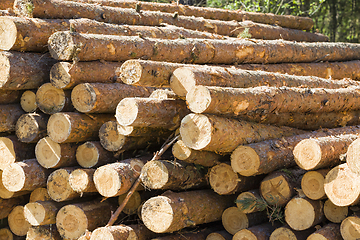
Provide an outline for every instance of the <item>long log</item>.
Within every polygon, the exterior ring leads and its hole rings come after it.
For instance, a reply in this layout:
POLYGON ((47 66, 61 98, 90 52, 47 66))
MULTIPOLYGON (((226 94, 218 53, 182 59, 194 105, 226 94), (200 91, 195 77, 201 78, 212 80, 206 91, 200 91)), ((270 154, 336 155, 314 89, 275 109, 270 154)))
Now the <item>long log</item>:
POLYGON ((327 199, 324 203, 324 209, 323 209, 326 219, 334 223, 341 223, 348 215, 350 211, 349 212, 349 207, 345 206, 339 207, 341 206, 336 206, 336 205, 332 203, 330 199, 327 199))
POLYGON ((88 141, 83 144, 79 145, 76 151, 76 159, 79 165, 84 168, 95 168, 99 167, 108 163, 115 162, 116 160, 113 153, 104 149, 99 141, 88 141))
POLYGON ((20 100, 20 104, 23 110, 28 113, 32 113, 36 111, 37 110, 36 95, 36 90, 25 90, 21 96, 20 100))
POLYGON ((48 193, 52 200, 59 202, 70 200, 80 197, 81 194, 77 192, 72 189, 69 183, 69 175, 70 177, 70 173, 77 169, 73 167, 71 168, 63 168, 53 171, 49 176, 47 181, 47 185, 48 193))
POLYGON ((284 63, 291 62, 295 63, 299 62, 330 61, 347 61, 359 59, 360 45, 352 43, 300 43, 281 40, 260 40, 254 41, 245 39, 239 40, 228 39, 226 40, 207 39, 206 41, 199 39, 179 39, 173 40, 163 39, 145 38, 130 36, 122 36, 91 34, 83 34, 71 32, 55 32, 49 39, 49 50, 52 57, 58 60, 70 60, 89 61, 102 59, 108 61, 123 61, 131 59, 144 58, 151 60, 160 61, 203 64, 207 63, 222 64, 247 63, 284 63))
POLYGON ((306 230, 301 231, 297 231, 292 229, 288 226, 283 226, 274 230, 271 234, 269 238, 269 240, 306 240, 309 235, 313 233, 316 229, 314 228, 310 228, 306 230))
POLYGON ((20 205, 18 206, 16 206, 10 213, 8 217, 8 224, 10 229, 15 235, 20 236, 24 236, 26 235, 28 230, 31 226, 31 224, 25 219, 24 212, 24 207, 20 205))
POLYGON ((303 133, 303 131, 286 127, 278 127, 243 121, 211 115, 201 114, 195 114, 191 113, 184 117, 181 122, 180 131, 182 139, 186 146, 196 150, 203 150, 221 153, 229 153, 236 149, 239 145, 244 144, 263 141, 268 139, 289 136, 303 133))
POLYGON ((344 239, 354 240, 360 238, 360 231, 358 227, 357 227, 360 223, 360 219, 357 214, 356 215, 350 216, 343 220, 340 226, 340 231, 341 235, 343 238, 344 239))
POLYGON ((67 203, 62 202, 60 203, 52 201, 39 201, 35 202, 27 203, 24 207, 24 216, 27 221, 33 226, 47 225, 56 223, 56 215, 60 208, 64 206, 67 203))
POLYGON ((154 89, 149 88, 134 86, 129 85, 120 83, 84 83, 78 85, 74 87, 71 93, 71 101, 77 111, 84 113, 114 113, 120 101, 125 98, 130 97, 148 97, 154 89))
POLYGON ((29 198, 29 202, 44 201, 46 201, 51 200, 51 199, 46 188, 36 188, 36 189, 32 191, 29 198))
POLYGON ((21 115, 26 113, 22 110, 20 104, 7 104, 5 105, 0 105, 0 132, 11 132, 15 131, 16 122, 21 115))
POLYGON ((359 141, 360 140, 356 139, 348 146, 346 153, 346 162, 353 173, 359 174, 360 172, 360 165, 357 161, 359 154, 359 141))
POLYGON ((296 165, 294 158, 293 151, 294 147, 301 141, 305 139, 313 138, 313 139, 331 136, 337 136, 343 134, 352 134, 356 135, 360 133, 360 130, 358 126, 348 126, 350 127, 345 127, 330 129, 323 129, 304 134, 276 139, 245 145, 238 146, 233 152, 231 156, 231 164, 234 170, 240 174, 245 176, 249 176, 261 174, 266 174, 278 169, 291 167, 296 165))
POLYGON ((23 196, 18 196, 20 197, 16 197, 8 199, 4 199, 0 198, 0 219, 2 219, 7 218, 9 214, 15 207, 19 205, 26 204, 27 200, 27 198, 23 196))
POLYGON ((54 240, 60 240, 62 239, 59 234, 55 225, 46 225, 42 226, 31 226, 28 231, 26 237, 27 240, 35 240, 39 239, 54 240))
POLYGON ((38 89, 36 93, 36 102, 39 109, 46 114, 53 114, 59 112, 69 112, 74 110, 73 104, 71 100, 71 92, 72 91, 68 90, 59 89, 55 87, 50 83, 43 83, 38 89))
POLYGON ((72 189, 77 192, 82 193, 80 194, 87 192, 97 192, 93 179, 95 169, 77 169, 73 171, 72 171, 69 177, 69 183, 72 189))
POLYGON ((234 234, 233 239, 234 240, 250 239, 259 240, 265 240, 269 239, 270 234, 274 231, 279 224, 265 223, 260 225, 255 226, 245 229, 243 229, 238 232, 234 234))
POLYGON ((173 232, 184 228, 190 226, 217 221, 221 219, 222 212, 233 203, 233 197, 229 196, 219 196, 211 190, 200 190, 196 191, 191 191, 175 193, 170 191, 166 192, 160 196, 151 198, 144 203, 141 212, 142 219, 146 227, 152 231, 158 233, 173 232))
POLYGON ((337 240, 348 239, 341 236, 340 228, 340 225, 338 224, 331 223, 327 224, 310 235, 309 236, 307 239, 308 240, 337 240))
POLYGON ((320 169, 316 171, 309 171, 305 173, 302 177, 301 182, 301 188, 306 197, 310 198, 310 199, 314 200, 327 199, 324 188, 324 183, 326 174, 331 170, 329 169, 320 169))
POLYGON ((48 135, 53 141, 58 143, 79 142, 84 141, 93 140, 98 138, 98 132, 103 123, 111 120, 115 120, 113 116, 106 114, 102 114, 88 115, 79 113, 71 112, 64 113, 56 113, 51 115, 48 121, 47 130, 48 135))
POLYGON ((33 112, 35 113, 29 113, 21 115, 16 123, 15 131, 16 135, 19 140, 19 141, 27 143, 35 143, 42 138, 46 136, 46 134, 47 130, 46 130, 48 119, 48 115, 41 113, 37 113, 33 112))

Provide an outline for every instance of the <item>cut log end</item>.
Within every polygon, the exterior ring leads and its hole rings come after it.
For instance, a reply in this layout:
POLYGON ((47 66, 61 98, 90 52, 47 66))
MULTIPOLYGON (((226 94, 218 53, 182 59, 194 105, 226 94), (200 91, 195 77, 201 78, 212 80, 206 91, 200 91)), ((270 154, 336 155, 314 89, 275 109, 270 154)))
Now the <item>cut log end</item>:
POLYGON ((247 229, 242 229, 242 230, 238 232, 233 236, 233 240, 259 240, 259 238, 253 233, 249 230, 247 229))
POLYGON ((9 19, 11 18, 2 17, 0 20, 0 30, 1 28, 0 37, 0 49, 5 50, 11 50, 15 43, 17 38, 17 29, 16 25, 13 20, 9 19))
MULTIPOLYGON (((137 191, 135 191, 131 196, 125 206, 123 210, 124 213, 129 215, 136 214, 142 202, 140 193, 137 191)), ((118 202, 120 206, 128 194, 126 193, 124 194, 123 194, 118 197, 118 202)))
POLYGON ((31 202, 33 203, 29 203, 24 206, 24 214, 27 221, 33 226, 37 226, 42 225, 42 223, 45 219, 46 215, 46 211, 45 209, 40 203, 36 202, 31 202))
POLYGON ((206 111, 210 105, 212 100, 210 91, 204 86, 194 86, 193 88, 189 90, 186 96, 186 101, 187 99, 189 109, 193 112, 196 113, 201 113, 206 112, 206 111))
POLYGON ((314 207, 310 202, 303 198, 294 198, 288 202, 285 208, 285 220, 288 225, 293 229, 299 231, 304 230, 310 228, 313 224, 313 222, 316 217, 316 215, 314 207))
POLYGON ((44 201, 46 201, 51 200, 51 199, 46 188, 43 188, 39 187, 32 191, 30 195, 29 202, 44 201))
POLYGON ((299 167, 306 170, 310 170, 315 168, 321 160, 321 149, 318 143, 315 141, 311 139, 305 139, 298 143, 295 147, 293 151, 294 157, 296 162, 299 167))
POLYGON ((72 33, 68 32, 56 32, 50 36, 48 42, 49 51, 52 57, 57 60, 72 60, 75 56, 77 49, 77 45, 73 42, 72 33))
POLYGON ((116 170, 110 167, 106 166, 102 166, 97 169, 94 174, 94 181, 96 188, 101 195, 107 197, 113 197, 117 195, 120 190, 122 185, 122 181, 121 180, 122 178, 116 170))
POLYGON ((350 144, 347 150, 347 155, 346 161, 348 165, 352 172, 359 174, 360 174, 360 164, 358 158, 359 160, 360 152, 360 139, 357 139, 350 144))
POLYGON ((180 128, 180 132, 182 139, 186 146, 196 150, 200 150, 206 147, 210 143, 212 134, 212 128, 211 123, 208 117, 204 115, 193 114, 189 114, 182 119, 180 128))
POLYGON ((5 54, 0 54, 0 66, 3 66, 0 69, 0 88, 4 86, 8 81, 10 77, 10 65, 11 67, 10 61, 7 55, 5 54))
POLYGON ((73 195, 74 196, 80 196, 70 187, 69 182, 69 178, 70 174, 68 170, 64 169, 58 169, 50 174, 47 181, 47 185, 48 193, 52 200, 59 202, 71 199, 73 195))
POLYGON ((118 77, 119 76, 123 83, 131 85, 139 85, 137 84, 141 78, 143 72, 143 68, 141 64, 136 60, 128 60, 123 63, 120 68, 117 72, 118 77))
POLYGON ((174 71, 170 79, 170 86, 171 88, 178 96, 185 97, 190 90, 195 87, 196 81, 193 73, 190 69, 183 67, 185 68, 179 68, 174 71))
POLYGON ((13 233, 9 230, 11 229, 5 228, 1 228, 0 231, 0 239, 7 240, 13 240, 13 233))
POLYGON ((20 206, 16 206, 11 212, 8 217, 8 222, 10 230, 16 235, 19 236, 26 236, 26 234, 28 230, 31 226, 29 222, 25 219, 24 212, 24 207, 19 205, 20 206))
POLYGON ((99 152, 96 146, 91 142, 86 142, 78 147, 76 151, 76 158, 79 165, 85 168, 90 168, 94 166, 98 163, 99 157, 99 152))
POLYGON ((39 140, 35 148, 35 150, 36 158, 40 165, 44 167, 45 168, 52 168, 56 166, 59 162, 61 157, 61 145, 53 141, 48 137, 46 137, 39 140))
POLYGON ((32 113, 30 112, 35 112, 37 108, 36 98, 36 94, 34 91, 28 90, 22 94, 20 101, 20 104, 22 108, 25 112, 32 113))
POLYGON ((85 83, 83 84, 79 84, 73 88, 71 95, 71 99, 72 103, 76 110, 80 112, 86 113, 89 112, 94 109, 97 101, 96 98, 96 94, 95 90, 92 86, 91 84, 85 83))
POLYGON ((149 187, 151 189, 161 189, 165 186, 169 179, 169 174, 167 169, 165 165, 160 161, 149 161, 149 162, 145 164, 142 170, 141 179, 145 186, 149 187))
POLYGON ((116 109, 116 114, 115 114, 117 121, 120 125, 127 126, 131 125, 136 119, 138 114, 138 107, 137 103, 134 98, 126 98, 122 100, 121 100, 118 105, 116 109))
POLYGON ((61 89, 59 89, 55 87, 50 83, 46 83, 42 85, 41 85, 37 91, 36 94, 36 101, 38 106, 41 111, 47 114, 53 114, 62 111, 66 103, 66 99, 65 92, 61 89))
POLYGON ((301 187, 305 195, 309 198, 315 200, 321 199, 326 196, 325 195, 324 184, 325 179, 323 175, 320 173, 316 171, 309 171, 303 175, 301 183, 301 187))
POLYGON ((275 229, 270 236, 269 240, 298 240, 297 236, 296 236, 292 230, 286 227, 281 227, 276 229, 275 229))
POLYGON ((256 206, 256 201, 260 195, 258 196, 254 195, 254 193, 249 191, 245 192, 243 192, 239 194, 236 200, 236 205, 239 210, 245 214, 253 212, 258 211, 257 207, 256 206), (252 202, 249 206, 248 204, 244 204, 244 202, 249 202, 247 201, 252 201, 252 202))
POLYGON ((129 240, 137 240, 138 238, 135 232, 131 227, 127 226, 123 226, 119 225, 121 226, 100 227, 96 229, 92 232, 90 240, 95 240, 99 239, 106 240, 114 240, 118 239, 129 240))
POLYGON ((151 198, 145 202, 142 208, 141 213, 142 219, 146 227, 152 231, 158 233, 162 233, 167 231, 171 225, 173 221, 174 217, 174 212, 171 205, 171 200, 167 197, 161 196, 151 198))
POLYGON ((99 136, 101 145, 107 150, 110 151, 119 151, 125 142, 125 136, 119 133, 118 130, 119 125, 117 122, 113 121, 108 121, 102 125, 99 131, 99 136))
POLYGON ((246 146, 240 146, 235 149, 231 155, 231 165, 234 171, 244 176, 251 176, 256 175, 260 166, 260 160, 259 156, 253 148, 246 146))
POLYGON ((292 186, 289 185, 289 182, 282 174, 275 176, 268 179, 265 178, 261 183, 260 186, 260 190, 261 194, 265 201, 272 205, 276 205, 283 206, 290 200, 293 194, 292 190, 293 192, 292 186))
POLYGON ((342 237, 345 239, 353 240, 360 239, 360 218, 356 216, 350 216, 343 220, 340 226, 340 229, 342 237))
POLYGON ((16 156, 13 143, 9 138, 5 137, 0 137, 0 157, 1 155, 0 168, 2 170, 4 170, 7 166, 16 161, 16 156))
POLYGON ((15 127, 15 131, 16 135, 19 140, 19 141, 28 143, 35 142, 37 140, 41 130, 39 124, 35 118, 36 116, 32 114, 23 114, 18 120, 15 127))
POLYGON ((184 160, 190 157, 192 151, 191 150, 191 149, 186 146, 182 140, 179 140, 174 144, 172 148, 172 152, 175 158, 176 158, 180 160, 184 160))
POLYGON ((26 175, 23 168, 17 164, 16 163, 12 163, 3 170, 2 177, 3 184, 6 189, 10 191, 15 192, 22 190, 25 184, 26 176, 26 175))
POLYGON ((241 211, 236 207, 230 207, 225 210, 222 215, 222 223, 224 227, 229 233, 233 235, 239 231, 248 227, 249 227, 249 223, 246 214, 241 211))
POLYGON ((329 199, 325 201, 324 206, 324 214, 326 218, 327 219, 332 222, 335 223, 340 223, 347 217, 349 212, 349 208, 346 206, 342 207, 334 205, 329 199))
POLYGON ((69 72, 71 68, 72 64, 68 62, 58 62, 52 66, 50 73, 50 80, 51 84, 57 88, 62 89, 67 88, 71 82, 71 76, 69 72))
POLYGON ((48 133, 48 135, 54 142, 61 143, 67 140, 71 132, 71 122, 69 116, 65 114, 59 113, 54 113, 56 114, 51 115, 48 121, 47 129, 48 133))
POLYGON ((80 237, 86 230, 88 227, 88 220, 86 215, 82 209, 74 205, 66 205, 60 209, 56 217, 56 224, 59 232, 61 236, 62 237, 66 239, 76 239, 80 237))
POLYGON ((239 179, 237 173, 236 173, 232 170, 231 166, 225 163, 221 163, 211 168, 209 176, 209 181, 211 186, 215 192, 221 195, 223 194, 227 194, 231 193, 235 191, 238 185, 239 179))
POLYGON ((69 179, 69 184, 74 191, 79 192, 85 192, 89 185, 91 184, 89 180, 89 176, 88 173, 81 169, 76 169, 70 174, 69 179))

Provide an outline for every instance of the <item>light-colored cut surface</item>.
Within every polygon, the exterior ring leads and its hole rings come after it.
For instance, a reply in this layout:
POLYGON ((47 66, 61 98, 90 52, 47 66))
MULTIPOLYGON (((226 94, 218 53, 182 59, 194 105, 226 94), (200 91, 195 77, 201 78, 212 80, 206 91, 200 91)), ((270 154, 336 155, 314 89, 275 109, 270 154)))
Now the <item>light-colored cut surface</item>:
POLYGON ((0 231, 0 239, 5 240, 13 240, 13 233, 7 228, 1 228, 0 231))
POLYGON ((315 211, 312 205, 307 201, 302 198, 294 198, 288 202, 285 208, 285 220, 288 225, 293 229, 298 231, 307 229, 311 227, 315 218, 315 211))
POLYGON ((69 177, 69 183, 71 187, 74 191, 82 193, 83 192, 96 192, 96 189, 93 182, 93 174, 95 171, 95 169, 77 169, 73 171, 72 172, 69 177))
POLYGON ((32 191, 30 195, 29 202, 44 201, 50 200, 51 199, 46 188, 36 188, 36 189, 32 191))
POLYGON ((86 142, 78 147, 76 153, 76 158, 79 165, 85 168, 91 167, 96 165, 98 161, 99 157, 99 153, 95 145, 91 142, 86 142))
POLYGON ((285 227, 282 227, 275 229, 270 236, 269 240, 298 240, 298 239, 291 229, 285 227))
POLYGON ((221 195, 222 194, 227 194, 235 190, 238 184, 238 175, 232 170, 231 166, 225 163, 221 163, 211 168, 209 175, 209 181, 212 188, 215 192, 221 195))
POLYGON ((71 95, 72 104, 74 105, 75 109, 81 112, 85 113, 90 111, 95 107, 96 103, 96 93, 94 88, 89 84, 85 83, 83 84, 79 84, 73 88, 71 95))
POLYGON ((143 68, 140 63, 139 63, 135 60, 128 60, 123 63, 120 69, 120 76, 122 81, 126 84, 133 85, 137 85, 137 82, 141 79, 142 71, 143 73, 143 68))
POLYGON ((56 217, 56 225, 58 230, 60 234, 63 238, 76 239, 82 235, 86 230, 88 227, 88 221, 87 217, 81 208, 78 207, 73 205, 66 205, 60 209, 56 217))
POLYGON ((68 62, 58 62, 52 66, 50 73, 50 81, 54 87, 61 89, 67 87, 71 82, 71 77, 69 73, 70 67, 71 69, 72 64, 68 62))
POLYGON ((16 159, 16 157, 13 144, 11 140, 8 138, 4 137, 0 137, 0 168, 2 171, 6 167, 12 163, 14 163, 16 159))
POLYGON ((50 83, 46 83, 39 87, 36 93, 36 101, 38 106, 40 110, 47 114, 52 114, 58 112, 60 112, 63 108, 65 104, 65 95, 64 91, 55 87, 50 83))
POLYGON ((31 226, 30 223, 28 223, 24 216, 24 207, 19 205, 20 206, 16 206, 11 212, 8 217, 8 222, 10 230, 16 235, 19 236, 25 236, 28 230, 31 226))
POLYGON ((45 219, 46 213, 44 208, 40 203, 36 202, 31 202, 33 203, 29 203, 24 206, 24 215, 27 221, 33 226, 43 225, 42 224, 42 223, 45 219))
POLYGON ((58 113, 54 113, 56 114, 51 115, 48 121, 47 129, 48 133, 48 136, 54 141, 58 143, 64 142, 69 136, 71 132, 71 122, 69 116, 66 114, 58 113))
POLYGON ((246 214, 241 211, 236 207, 230 207, 225 210, 222 215, 222 223, 224 227, 229 233, 233 235, 239 231, 248 227, 249 227, 249 223, 246 214))
POLYGON ((0 45, 2 50, 9 50, 12 48, 16 41, 17 35, 17 28, 14 22, 9 18, 2 17, 1 19, 0 17, 0 24, 1 28, 0 33, 0 45))
MULTIPOLYGON (((139 192, 137 191, 135 191, 131 196, 126 204, 124 210, 123 208, 123 212, 129 215, 137 213, 138 209, 140 206, 142 202, 141 196, 139 192)), ((120 206, 127 195, 127 193, 126 193, 124 194, 123 194, 118 197, 118 202, 120 206)))
POLYGON ((168 182, 169 178, 169 174, 167 169, 165 165, 160 161, 150 161, 146 163, 142 169, 142 173, 146 173, 146 178, 142 178, 144 184, 151 189, 160 189, 168 182))
POLYGON ((210 143, 212 135, 212 127, 209 119, 205 115, 189 114, 183 118, 181 122, 180 132, 182 139, 186 146, 196 150, 199 150, 204 148, 210 143))
POLYGON ((360 155, 360 139, 356 139, 358 140, 353 141, 348 148, 346 155, 347 156, 346 161, 348 165, 352 172, 359 174, 360 172, 360 165, 359 161, 360 155))
POLYGON ((12 163, 3 170, 2 177, 3 184, 6 189, 10 191, 16 192, 21 190, 24 186, 25 185, 26 177, 25 173, 22 167, 15 163, 12 163))
POLYGON ((233 236, 233 240, 258 240, 257 236, 250 231, 246 229, 244 229, 238 232, 233 236))
POLYGON ((340 223, 347 217, 349 212, 349 208, 346 206, 342 206, 344 207, 334 205, 329 199, 327 199, 324 204, 324 214, 326 218, 330 221, 334 223, 340 223))
POLYGON ((341 234, 344 239, 349 240, 356 240, 360 239, 360 218, 356 216, 350 216, 343 220, 340 227, 341 234))
POLYGON ((92 232, 90 240, 100 240, 98 239, 105 240, 115 240, 119 239, 126 240, 137 240, 138 238, 134 230, 129 226, 122 225, 118 225, 116 226, 100 227, 96 229, 92 232))
POLYGON ((254 189, 254 190, 243 192, 239 194, 235 201, 237 206, 239 210, 246 214, 253 212, 259 211, 260 210, 256 205, 257 201, 261 201, 262 200, 259 192, 257 189, 254 189), (248 204, 251 200, 252 203, 250 205, 248 204))
POLYGON ((185 68, 179 68, 174 71, 170 79, 170 86, 173 91, 178 95, 184 97, 185 97, 190 90, 195 87, 195 83, 194 76, 191 70, 184 67, 185 68))
POLYGON ((122 185, 122 176, 120 176, 118 172, 114 169, 105 165, 105 166, 100 167, 95 171, 94 176, 94 181, 96 188, 98 191, 102 196, 111 197, 116 196, 119 191, 122 185))
POLYGON ((307 170, 313 169, 320 161, 321 159, 321 149, 319 145, 314 140, 310 139, 305 139, 296 145, 293 151, 294 157, 297 164, 300 168, 307 170))
POLYGON ((120 149, 123 145, 125 141, 125 136, 121 134, 119 134, 118 129, 119 124, 117 122, 113 121, 108 121, 102 125, 99 131, 99 136, 101 144, 106 150, 111 151, 116 151, 120 149))
POLYGON ((301 182, 301 188, 306 196, 311 199, 316 200, 324 198, 326 196, 324 188, 324 183, 325 179, 323 175, 320 173, 316 171, 307 171, 303 176, 301 182))
POLYGON ((118 105, 116 109, 116 114, 115 114, 117 121, 120 125, 127 126, 131 125, 136 119, 138 114, 138 106, 136 100, 133 98, 126 98, 122 100, 121 100, 118 105))
POLYGON ((61 156, 61 145, 55 142, 50 138, 46 137, 39 140, 35 148, 35 150, 36 158, 40 165, 44 167, 45 168, 51 168, 57 165, 60 160, 61 156))
POLYGON ((234 171, 244 176, 251 176, 257 173, 258 168, 259 170, 260 164, 260 159, 258 155, 254 149, 250 147, 246 146, 240 146, 235 149, 231 155, 231 165, 234 171))
POLYGON ((34 91, 28 90, 21 95, 20 103, 22 108, 25 112, 35 112, 37 108, 36 98, 36 94, 34 91))
POLYGON ((66 200, 73 196, 79 196, 71 187, 68 180, 71 172, 71 170, 63 169, 60 169, 56 170, 50 174, 47 181, 47 185, 48 193, 52 200, 59 202, 66 200))
POLYGON ((273 204, 283 205, 287 203, 288 200, 291 196, 292 191, 291 187, 286 179, 281 175, 273 177, 267 180, 263 180, 260 185, 260 191, 262 196, 268 203, 273 204))
POLYGON ((210 105, 212 100, 211 93, 205 86, 195 86, 187 92, 186 99, 189 109, 193 112, 197 113, 201 113, 205 112, 210 105))

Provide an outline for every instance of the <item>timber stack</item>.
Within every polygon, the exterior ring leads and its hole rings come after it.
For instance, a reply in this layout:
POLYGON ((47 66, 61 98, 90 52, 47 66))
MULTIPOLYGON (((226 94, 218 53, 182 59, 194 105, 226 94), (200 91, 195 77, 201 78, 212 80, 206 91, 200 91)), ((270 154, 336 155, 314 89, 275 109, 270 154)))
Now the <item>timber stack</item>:
POLYGON ((360 153, 360 81, 360 44, 328 42, 327 36, 310 32, 314 22, 309 18, 126 0, 3 0, 0 4, 0 72, 0 239, 68 239, 95 240, 146 239, 243 240, 322 240, 359 239, 360 165, 358 161, 360 153))

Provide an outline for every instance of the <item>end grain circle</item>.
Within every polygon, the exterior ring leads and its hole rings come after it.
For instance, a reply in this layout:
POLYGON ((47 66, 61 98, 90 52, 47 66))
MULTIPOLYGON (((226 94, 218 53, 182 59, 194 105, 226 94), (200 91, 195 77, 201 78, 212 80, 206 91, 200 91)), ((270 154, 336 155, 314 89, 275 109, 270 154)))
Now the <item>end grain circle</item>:
POLYGON ((142 219, 146 227, 152 231, 157 233, 161 233, 166 232, 173 223, 173 219, 174 213, 171 204, 171 199, 164 196, 160 196, 151 198, 145 202, 142 208, 141 213, 142 219))
POLYGON ((48 121, 47 129, 48 131, 48 136, 55 142, 60 143, 65 142, 70 135, 72 129, 71 122, 69 116, 65 113, 56 113, 52 115, 51 115, 48 121))

